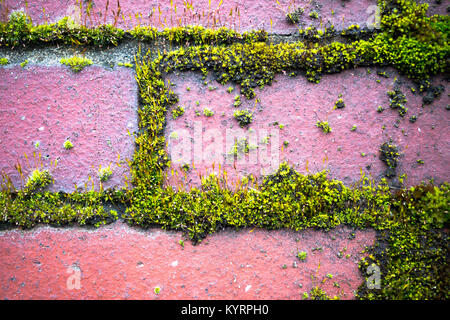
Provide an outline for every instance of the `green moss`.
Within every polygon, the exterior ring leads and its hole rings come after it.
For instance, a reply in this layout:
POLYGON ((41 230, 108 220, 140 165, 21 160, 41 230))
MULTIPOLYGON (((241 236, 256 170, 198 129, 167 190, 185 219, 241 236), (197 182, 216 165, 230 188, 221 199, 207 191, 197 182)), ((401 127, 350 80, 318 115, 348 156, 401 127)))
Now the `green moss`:
POLYGON ((307 257, 307 252, 303 251, 298 251, 297 254, 297 258, 302 261, 305 261, 307 257))
POLYGON ((133 64, 129 63, 123 63, 119 62, 118 65, 119 66, 121 66, 131 68, 133 67, 133 64))
POLYGON ((214 114, 214 112, 208 108, 204 108, 203 113, 206 117, 212 117, 214 114))
POLYGON ((111 177, 113 173, 110 167, 110 166, 106 167, 100 167, 100 169, 98 171, 98 176, 100 180, 100 181, 104 182, 108 181, 110 177, 111 177))
POLYGON ((175 107, 177 108, 172 109, 172 118, 175 119, 176 119, 181 116, 185 113, 185 111, 184 107, 180 106, 175 107))
POLYGON ((72 143, 68 140, 66 140, 63 145, 63 147, 67 150, 69 150, 73 148, 74 147, 72 143))
POLYGON ((63 58, 59 61, 63 64, 71 68, 71 70, 75 72, 79 72, 85 68, 85 67, 93 64, 92 60, 89 59, 84 57, 72 56, 74 57, 68 58, 63 58))
POLYGON ((342 98, 339 99, 335 102, 334 109, 341 109, 345 107, 345 104, 342 98))
POLYGON ((0 58, 0 65, 7 65, 8 63, 9 62, 7 58, 0 58))
POLYGON ((399 115, 403 117, 406 113, 408 109, 405 106, 405 105, 407 101, 406 97, 401 90, 397 87, 395 87, 393 91, 388 91, 387 93, 390 99, 389 98, 390 106, 393 110, 394 109, 398 110, 399 115))
POLYGON ((324 132, 326 134, 330 133, 332 131, 330 126, 329 126, 328 122, 322 121, 317 121, 316 126, 322 130, 322 132, 324 132))
POLYGON ((26 182, 25 186, 25 190, 29 192, 34 191, 38 189, 43 189, 45 188, 52 183, 53 179, 49 171, 47 170, 42 170, 36 169, 32 171, 32 172, 29 176, 26 182))
POLYGON ((380 148, 380 160, 385 163, 388 168, 385 172, 385 176, 391 178, 395 176, 396 174, 395 170, 396 170, 397 165, 398 165, 399 153, 398 147, 394 144, 392 140, 389 141, 384 143, 383 143, 380 148))
POLYGON ((293 11, 286 14, 286 19, 289 23, 294 24, 299 23, 302 15, 303 15, 304 11, 304 9, 300 7, 299 7, 294 10, 293 11))
POLYGON ((238 122, 241 128, 249 124, 253 121, 253 113, 247 110, 237 110, 239 111, 235 111, 233 115, 234 117, 238 122))

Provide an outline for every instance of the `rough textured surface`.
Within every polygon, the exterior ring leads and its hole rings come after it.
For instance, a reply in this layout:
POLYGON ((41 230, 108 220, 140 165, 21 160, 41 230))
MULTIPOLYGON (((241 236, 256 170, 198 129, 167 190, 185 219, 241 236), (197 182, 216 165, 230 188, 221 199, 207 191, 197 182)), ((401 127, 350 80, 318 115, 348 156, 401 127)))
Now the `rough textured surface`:
MULTIPOLYGON (((308 83, 303 76, 294 77, 277 76, 275 82, 262 90, 255 89, 259 102, 241 97, 242 105, 237 108, 233 107, 234 97, 240 93, 237 87, 231 94, 226 91, 229 86, 223 86, 212 80, 205 85, 197 74, 184 73, 169 78, 175 85, 174 90, 180 97, 179 105, 184 106, 187 112, 181 117, 173 120, 169 111, 166 133, 169 142, 168 148, 177 169, 189 159, 195 166, 195 170, 174 177, 169 173, 169 179, 174 186, 180 181, 189 185, 198 185, 201 176, 218 169, 227 171, 229 182, 251 173, 257 176, 273 172, 278 166, 271 168, 258 150, 250 150, 249 154, 257 160, 251 164, 249 157, 241 157, 242 163, 227 163, 230 150, 226 140, 227 129, 236 129, 240 127, 233 116, 234 110, 247 109, 253 112, 253 121, 249 126, 256 134, 257 138, 251 143, 251 134, 245 128, 245 133, 250 143, 263 149, 265 145, 260 141, 274 130, 279 136, 278 143, 279 161, 289 161, 300 173, 317 172, 328 168, 331 177, 350 184, 361 178, 361 171, 379 181, 383 177, 386 166, 380 159, 379 147, 391 138, 401 151, 396 176, 407 173, 407 185, 415 185, 432 177, 437 184, 450 179, 447 162, 450 155, 450 133, 449 112, 445 108, 450 102, 447 89, 431 104, 423 106, 421 95, 411 93, 412 83, 392 70, 387 70, 390 78, 380 77, 372 67, 370 75, 364 67, 332 75, 325 75, 319 84, 308 83), (393 90, 395 77, 399 80, 401 90, 406 95, 408 112, 402 119, 396 110, 390 108, 387 91, 393 90), (328 122, 332 130, 329 134, 323 133, 315 124, 319 120, 328 122), (205 107, 215 112, 213 117, 197 116, 195 110, 202 112, 205 107), (194 142, 190 144, 190 155, 179 146, 186 142, 185 137, 192 138, 194 142), (346 106, 341 109, 332 109, 340 94, 346 106), (417 121, 411 124, 409 117, 417 115, 417 121), (195 140, 203 143, 203 149, 197 148, 195 140), (381 113, 377 112, 378 105, 386 109, 381 113), (284 140, 289 142, 288 146, 283 145, 284 140), (422 165, 416 160, 424 160, 422 165), (278 124, 285 125, 281 130, 278 124), (398 128, 394 125, 399 121, 398 128), (356 130, 351 130, 355 124, 356 130)), ((434 79, 433 84, 447 86, 447 81, 441 77, 434 79)), ((271 144, 276 142, 274 136, 266 149, 271 150, 271 144)), ((270 157, 273 151, 263 151, 270 157)))
MULTIPOLYGON (((225 26, 238 30, 264 29, 278 33, 289 33, 297 31, 297 26, 288 23, 285 18, 286 14, 301 6, 305 10, 301 22, 305 26, 331 23, 338 27, 348 26, 352 24, 358 24, 365 25, 368 20, 372 21, 370 17, 375 13, 376 0, 350 1, 343 2, 330 0, 314 1, 304 0, 298 1, 280 0, 278 5, 274 0, 253 0, 239 1, 233 0, 225 1, 219 6, 220 0, 212 0, 210 6, 208 1, 191 0, 193 8, 187 8, 182 0, 167 1, 121 0, 120 5, 121 13, 117 21, 117 25, 123 27, 131 27, 139 24, 144 25, 151 25, 161 28, 170 26, 199 24, 206 27, 225 26), (311 19, 308 14, 313 10, 319 13, 319 19, 311 19)), ((65 16, 72 16, 79 19, 80 11, 82 12, 80 23, 97 24, 105 22, 114 23, 114 13, 119 12, 116 1, 109 1, 108 11, 105 18, 107 0, 95 0, 89 18, 85 13, 85 9, 80 10, 78 6, 74 5, 75 1, 45 1, 39 0, 28 3, 28 12, 36 23, 56 21, 65 16), (45 7, 45 13, 41 9, 45 7)), ((25 8, 25 1, 7 1, 6 3, 10 9, 16 9, 25 8)))
MULTIPOLYGON (((247 0, 243 1, 231 0, 221 2, 220 0, 205 1, 195 0, 191 1, 193 8, 186 8, 184 0, 162 1, 132 0, 120 0, 120 13, 118 19, 114 18, 114 13, 119 12, 116 1, 109 1, 108 11, 106 11, 107 0, 94 0, 90 16, 85 15, 86 4, 80 11, 74 0, 55 1, 35 0, 28 3, 28 12, 35 23, 53 22, 65 16, 72 16, 81 23, 92 24, 100 24, 105 22, 113 24, 115 20, 117 25, 124 28, 129 28, 139 24, 144 25, 152 25, 159 28, 182 25, 202 25, 206 27, 225 26, 242 31, 254 29, 264 29, 268 31, 282 34, 296 32, 298 27, 314 25, 318 27, 331 23, 338 29, 358 24, 364 27, 374 23, 376 0, 351 0, 347 1, 327 0, 296 0, 281 0, 277 2, 272 0, 247 0), (286 20, 286 13, 290 12, 301 6, 305 11, 299 25, 289 24, 286 20), (309 13, 314 10, 320 15, 318 19, 309 18, 309 13)), ((445 0, 439 4, 432 0, 424 1, 430 4, 430 14, 446 14, 446 7, 445 0)), ((25 9, 25 0, 14 1, 8 0, 4 3, 10 10, 25 9)))
POLYGON ((68 230, 42 227, 29 231, 0 231, 0 299, 301 299, 303 292, 308 292, 314 286, 320 287, 331 297, 335 295, 343 299, 352 299, 354 290, 364 281, 357 267, 364 246, 372 245, 376 234, 372 231, 356 231, 354 235, 351 229, 340 227, 327 232, 308 230, 300 232, 286 231, 268 231, 246 229, 241 231, 222 231, 209 237, 198 245, 194 246, 186 240, 183 248, 178 242, 182 237, 180 233, 165 232, 154 229, 144 231, 131 228, 120 222, 92 231, 74 228, 68 230), (299 250, 307 252, 306 261, 302 262, 295 256, 299 250), (155 286, 161 289, 159 296, 154 293, 155 286), (77 276, 79 276, 79 290, 77 286, 77 276), (342 258, 337 257, 342 251, 342 258))
POLYGON ((134 141, 126 132, 132 133, 137 130, 137 89, 132 71, 127 69, 107 71, 97 67, 89 67, 77 74, 64 67, 41 67, 28 65, 24 70, 20 67, 0 68, 0 125, 1 129, 0 142, 0 171, 5 171, 17 187, 21 187, 21 178, 14 164, 19 163, 23 170, 25 179, 30 171, 37 167, 50 168, 56 183, 49 190, 72 192, 75 183, 79 187, 84 188, 84 183, 88 181, 88 189, 92 188, 89 175, 98 189, 99 183, 97 172, 100 165, 104 167, 110 165, 113 172, 111 179, 104 184, 105 187, 124 186, 124 174, 129 175, 129 169, 125 159, 132 159, 134 148, 134 141), (67 151, 63 145, 68 138, 75 147, 67 151), (50 165, 57 159, 56 169, 50 165), (116 165, 119 161, 119 154, 121 166, 116 165))

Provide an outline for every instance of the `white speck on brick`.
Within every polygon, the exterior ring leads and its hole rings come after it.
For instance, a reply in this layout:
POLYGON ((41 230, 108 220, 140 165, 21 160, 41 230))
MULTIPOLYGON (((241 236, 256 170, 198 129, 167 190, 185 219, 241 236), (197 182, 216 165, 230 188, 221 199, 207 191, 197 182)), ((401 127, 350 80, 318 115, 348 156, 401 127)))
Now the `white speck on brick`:
POLYGON ((252 286, 251 285, 247 285, 245 289, 245 292, 248 292, 252 286))
POLYGON ((178 265, 178 261, 173 261, 171 264, 172 267, 176 267, 178 265))

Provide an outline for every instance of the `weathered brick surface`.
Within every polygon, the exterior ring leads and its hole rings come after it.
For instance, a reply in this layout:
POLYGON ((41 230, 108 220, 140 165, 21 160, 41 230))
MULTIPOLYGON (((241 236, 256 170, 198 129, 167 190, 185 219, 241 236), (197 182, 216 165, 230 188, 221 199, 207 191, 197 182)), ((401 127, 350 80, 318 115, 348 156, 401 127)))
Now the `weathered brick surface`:
MULTIPOLYGON (((330 171, 330 177, 341 180, 348 184, 355 182, 361 177, 361 171, 379 181, 383 177, 386 166, 379 158, 379 147, 391 138, 399 147, 401 153, 397 170, 398 176, 404 173, 408 176, 407 185, 414 185, 431 178, 438 184, 449 180, 448 161, 450 154, 450 124, 446 107, 450 102, 447 89, 432 104, 423 106, 421 95, 411 93, 412 82, 389 70, 390 78, 379 77, 373 67, 371 74, 367 74, 367 69, 361 68, 337 74, 324 76, 319 84, 308 83, 304 77, 290 78, 286 76, 277 76, 275 82, 262 90, 256 89, 256 95, 261 101, 257 103, 241 98, 243 104, 237 109, 233 105, 233 98, 240 92, 237 87, 231 94, 226 92, 228 86, 222 86, 213 80, 205 86, 198 75, 186 74, 170 77, 171 81, 176 84, 175 91, 180 97, 179 105, 184 106, 187 112, 181 117, 173 121, 169 111, 166 133, 169 153, 179 162, 174 168, 187 162, 181 159, 180 144, 185 143, 184 136, 203 143, 203 149, 197 149, 194 141, 191 145, 191 152, 188 157, 196 168, 190 172, 173 177, 168 173, 174 186, 181 180, 183 184, 198 185, 201 176, 213 171, 213 164, 217 173, 219 164, 227 172, 229 181, 251 173, 259 177, 271 172, 258 150, 250 150, 249 154, 258 159, 252 164, 249 157, 243 159, 243 163, 227 163, 230 150, 225 143, 227 129, 240 127, 233 116, 234 110, 247 109, 253 112, 253 121, 249 126, 258 135, 253 144, 260 148, 265 147, 261 140, 273 130, 279 129, 279 162, 287 161, 300 172, 306 174, 308 170, 313 173, 326 169, 330 171), (404 117, 400 117, 397 111, 390 108, 387 91, 393 90, 395 77, 404 83, 400 86, 408 100, 406 104, 408 111, 404 117), (315 126, 318 120, 327 121, 332 129, 331 133, 325 134, 315 126), (215 112, 214 117, 197 116, 195 110, 202 112, 205 107, 215 112), (343 109, 332 110, 340 94, 346 105, 343 109), (209 149, 219 150, 223 156, 215 157, 205 151, 209 149), (219 143, 208 135, 212 129, 219 143), (409 117, 417 115, 417 121, 411 124, 409 117), (386 109, 381 113, 377 112, 378 105, 386 109), (283 146, 283 141, 289 141, 289 146, 283 146), (282 130, 274 122, 285 126, 282 130), (355 124, 357 131, 350 131, 355 124), (197 127, 202 131, 201 139, 197 127), (393 125, 399 120, 398 128, 393 125), (420 158, 425 164, 418 164, 420 158)), ((441 77, 435 79, 434 84, 446 86, 446 81, 441 77)), ((249 142, 251 136, 245 128, 249 142)))
MULTIPOLYGON (((280 33, 288 33, 295 32, 298 26, 287 23, 285 17, 287 13, 299 7, 305 8, 305 12, 301 21, 302 26, 326 26, 329 22, 339 29, 357 23, 363 27, 374 22, 376 0, 352 0, 348 1, 320 0, 311 1, 307 0, 281 0, 277 1, 269 0, 246 0, 242 1, 234 0, 215 0, 209 1, 197 0, 189 1, 193 8, 186 8, 184 0, 162 1, 132 0, 120 0, 120 15, 117 1, 111 0, 93 0, 90 16, 86 16, 86 4, 80 9, 74 0, 51 1, 41 0, 28 1, 28 12, 35 23, 54 22, 65 16, 71 16, 86 24, 114 23, 123 28, 128 28, 138 25, 152 25, 159 28, 182 25, 198 24, 206 27, 219 26, 225 26, 242 31, 254 29, 264 29, 271 32, 280 33), (312 19, 308 16, 312 9, 319 13, 319 19, 312 19)), ((420 2, 429 3, 429 13, 445 15, 447 6, 444 0, 439 4, 432 0, 424 0, 420 2)), ((10 10, 26 9, 25 0, 12 1, 6 0, 3 5, 10 10)))
MULTIPOLYGON (((137 88, 132 71, 123 69, 109 71, 96 67, 90 67, 77 74, 64 67, 47 67, 29 66, 25 68, 17 67, 0 68, 0 126, 1 130, 0 141, 0 170, 6 172, 17 187, 21 187, 21 178, 15 166, 18 162, 23 170, 25 179, 30 171, 38 167, 50 169, 56 182, 49 190, 62 190, 68 192, 74 191, 74 184, 82 188, 91 176, 97 189, 100 183, 96 173, 100 165, 104 167, 110 165, 113 172, 112 178, 103 185, 107 187, 124 186, 124 174, 129 176, 129 168, 124 159, 132 159, 134 148, 134 142, 127 132, 133 133, 137 128, 137 88), (67 138, 75 145, 72 150, 66 150, 63 145, 67 138), (51 162, 57 160, 57 168, 51 167, 51 162), (118 154, 122 163, 118 166, 118 154), (41 154, 41 160, 36 162, 41 154)), ((89 181, 88 190, 93 185, 89 181)))
MULTIPOLYGON (((167 1, 121 0, 120 5, 121 13, 117 20, 117 25, 123 27, 131 27, 139 24, 146 25, 152 25, 158 27, 197 24, 207 27, 216 26, 225 26, 242 31, 253 29, 263 29, 278 33, 288 33, 297 31, 297 26, 287 23, 285 17, 287 13, 298 7, 306 8, 301 22, 305 26, 332 23, 338 28, 355 24, 365 25, 375 11, 376 0, 353 1, 345 2, 328 0, 316 1, 303 0, 299 1, 281 0, 277 2, 270 0, 250 0, 242 1, 230 0, 226 1, 212 0, 210 6, 208 1, 192 0, 193 8, 187 8, 182 0, 167 1), (318 11, 320 19, 311 19, 308 13, 312 10, 318 11), (135 14, 140 14, 138 19, 135 14)), ((46 1, 38 0, 28 4, 28 11, 35 22, 55 21, 67 15, 78 17, 80 11, 73 1, 46 1), (45 15, 42 9, 45 8, 45 15)), ((105 22, 114 23, 114 13, 119 12, 116 1, 95 0, 89 17, 85 21, 84 8, 81 21, 96 24, 105 22), (108 2, 108 11, 105 10, 108 2)), ((13 2, 9 0, 8 4, 11 9, 25 8, 24 1, 13 2)))
POLYGON ((301 299, 303 292, 308 292, 315 284, 332 296, 336 295, 343 299, 351 299, 363 279, 357 267, 364 246, 373 244, 374 231, 357 231, 353 240, 349 240, 350 229, 338 228, 326 233, 310 230, 302 232, 284 231, 264 231, 260 230, 224 231, 209 237, 196 247, 186 240, 183 249, 178 242, 183 237, 178 233, 163 232, 158 230, 140 231, 118 222, 95 231, 77 229, 57 229, 42 227, 32 231, 12 231, 0 232, 0 298, 9 299, 301 299), (295 256, 299 250, 307 252, 306 262, 302 262, 295 256), (76 283, 74 276, 80 275, 79 289, 75 288, 76 283), (157 296, 153 291, 156 286, 162 289, 157 296), (337 254, 346 248, 340 259, 337 254), (325 278, 327 274, 332 274, 332 279, 325 278), (334 281, 339 284, 340 288, 333 286, 334 281))

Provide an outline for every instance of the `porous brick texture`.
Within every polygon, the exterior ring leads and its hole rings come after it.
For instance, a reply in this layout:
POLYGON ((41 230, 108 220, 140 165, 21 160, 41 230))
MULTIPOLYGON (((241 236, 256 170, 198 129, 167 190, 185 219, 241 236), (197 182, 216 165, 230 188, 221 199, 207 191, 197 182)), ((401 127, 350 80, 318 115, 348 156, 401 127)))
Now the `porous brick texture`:
POLYGON ((300 232, 288 231, 265 231, 257 229, 248 229, 237 231, 228 230, 212 235, 194 247, 190 241, 184 241, 183 246, 178 242, 183 239, 182 233, 164 232, 157 229, 142 231, 118 222, 93 231, 78 228, 60 229, 41 227, 31 231, 9 231, 0 233, 0 253, 2 257, 0 264, 0 297, 4 299, 301 299, 303 294, 317 286, 329 294, 344 299, 352 299, 355 291, 364 280, 356 267, 362 256, 361 251, 374 243, 375 231, 356 231, 346 228, 337 228, 327 233, 310 230, 300 232), (297 253, 302 251, 307 253, 304 262, 297 257, 297 253), (156 287, 160 288, 160 294, 153 292, 156 287))
POLYGON ((37 168, 50 170, 55 181, 50 188, 54 191, 72 192, 76 186, 81 190, 94 188, 98 191, 100 184, 98 174, 99 168, 109 166, 114 173, 109 180, 104 183, 104 188, 124 186, 125 176, 129 176, 129 168, 126 159, 132 159, 134 148, 133 134, 137 129, 137 86, 132 72, 128 69, 119 69, 115 71, 109 71, 96 67, 88 68, 76 74, 63 66, 30 66, 23 69, 19 66, 0 69, 0 123, 1 129, 0 142, 0 170, 7 173, 16 187, 22 187, 30 172, 37 168), (64 149, 64 144, 68 139, 74 147, 70 150, 64 149), (22 167, 22 175, 16 169, 22 167))

